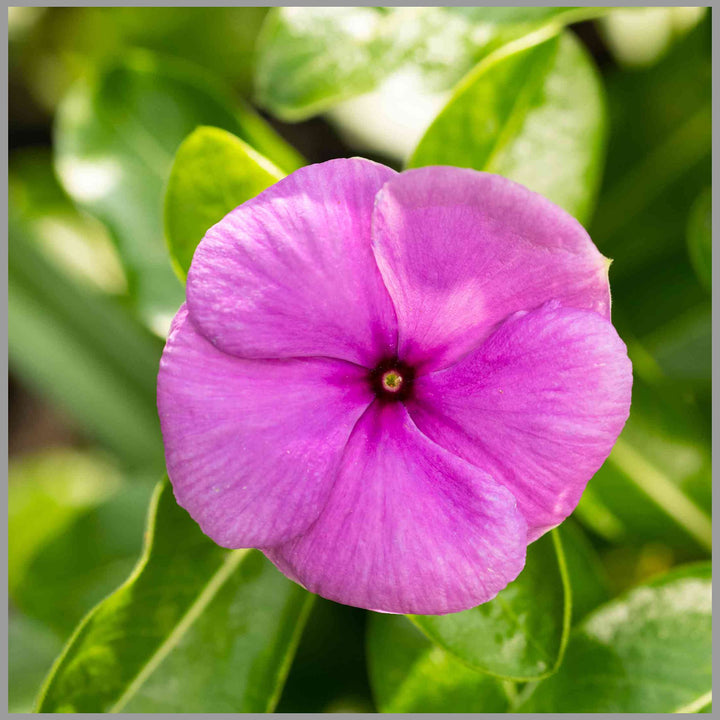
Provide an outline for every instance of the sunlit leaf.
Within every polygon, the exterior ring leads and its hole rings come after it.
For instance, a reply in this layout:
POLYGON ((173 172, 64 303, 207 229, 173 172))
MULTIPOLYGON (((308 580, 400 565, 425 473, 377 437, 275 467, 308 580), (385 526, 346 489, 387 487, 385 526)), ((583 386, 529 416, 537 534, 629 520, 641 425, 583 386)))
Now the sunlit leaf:
POLYGON ((146 321, 161 335, 183 299, 183 288, 173 273, 163 238, 162 215, 162 197, 175 152, 183 139, 199 125, 216 125, 231 130, 289 172, 302 164, 299 158, 250 108, 242 107, 212 78, 195 68, 176 61, 161 61, 148 54, 138 52, 130 54, 101 71, 99 75, 79 81, 66 97, 58 111, 55 149, 58 172, 65 188, 76 202, 105 223, 114 237, 127 272, 131 290, 146 321))
POLYGON ((460 83, 449 102, 428 129, 409 161, 408 166, 451 165, 502 174, 547 197, 584 222, 589 219, 599 183, 603 158, 605 121, 602 91, 598 76, 586 51, 568 32, 560 35, 543 32, 532 35, 488 58, 460 83))
POLYGON ((531 695, 519 708, 519 712, 654 713, 698 712, 711 701, 711 575, 709 563, 680 568, 601 607, 593 613, 572 633, 564 662, 556 674, 539 684, 531 695))
POLYGON ((140 562, 127 581, 82 621, 46 682, 37 706, 39 712, 266 712, 275 705, 313 597, 281 575, 257 550, 225 550, 207 538, 174 499, 169 482, 159 484, 152 504, 145 551, 140 562))
POLYGON ((32 232, 30 239, 37 242, 47 258, 71 278, 94 289, 117 295, 125 295, 127 291, 127 282, 113 242, 103 224, 77 209, 61 187, 54 171, 50 148, 33 148, 12 152, 8 173, 9 193, 13 207, 32 232))
POLYGON ((283 177, 283 172, 237 137, 219 128, 201 127, 192 133, 178 149, 170 174, 165 197, 165 231, 172 259, 180 276, 185 279, 195 249, 207 230, 233 209, 254 196, 283 177))
POLYGON ((380 7, 286 7, 273 9, 266 19, 258 44, 258 59, 255 76, 256 92, 259 102, 284 120, 299 120, 328 109, 342 101, 370 91, 397 72, 418 73, 427 92, 447 91, 481 59, 494 49, 550 23, 560 25, 603 14, 603 8, 507 7, 414 7, 410 8, 380 7))
POLYGON ((561 662, 569 629, 571 609, 571 592, 560 537, 556 529, 529 546, 526 565, 520 576, 493 600, 466 611, 445 615, 409 616, 431 640, 469 665, 494 675, 521 680, 533 679, 551 674, 561 662))

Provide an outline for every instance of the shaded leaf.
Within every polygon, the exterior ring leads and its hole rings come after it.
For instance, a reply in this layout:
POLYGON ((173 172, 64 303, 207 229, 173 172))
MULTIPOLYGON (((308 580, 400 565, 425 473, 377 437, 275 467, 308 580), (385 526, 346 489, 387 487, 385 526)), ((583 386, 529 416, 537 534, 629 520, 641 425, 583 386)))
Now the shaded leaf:
POLYGON ((360 608, 344 605, 316 596, 279 702, 275 709, 276 713, 376 712, 366 671, 365 644, 367 612, 360 608))
POLYGON ((259 712, 271 710, 276 702, 310 604, 312 596, 282 576, 257 550, 225 550, 208 539, 174 500, 169 482, 159 484, 152 504, 145 551, 139 564, 123 586, 96 607, 77 629, 46 682, 37 706, 39 712, 259 712))
POLYGON ((609 457, 590 482, 577 510, 578 518, 612 542, 653 540, 664 543, 684 558, 698 558, 711 549, 710 491, 711 465, 708 431, 694 403, 666 383, 661 390, 636 377, 633 389, 633 401, 629 419, 609 457), (612 532, 607 534, 608 520, 604 515, 596 522, 597 504, 612 518, 612 532))
POLYGON ((8 582, 11 602, 26 615, 55 631, 60 639, 66 639, 76 624, 91 607, 115 588, 129 572, 140 550, 143 519, 151 488, 145 483, 123 483, 118 470, 104 458, 95 454, 65 449, 54 449, 12 460, 9 466, 8 506, 9 569, 8 582))
POLYGON ((543 677, 555 671, 562 659, 570 623, 571 605, 570 589, 560 537, 557 530, 553 530, 529 546, 525 568, 517 579, 492 600, 467 611, 445 615, 417 615, 409 616, 431 640, 469 665, 494 675, 520 680, 525 680, 543 677))
POLYGON ((572 593, 572 622, 573 626, 598 606, 610 599, 610 588, 600 558, 579 525, 571 518, 567 518, 557 529, 560 535, 567 568, 567 573, 572 593))
POLYGON ((549 37, 545 31, 531 36, 488 58, 460 83, 449 102, 425 133, 409 161, 409 166, 448 165, 472 168, 504 175, 544 195, 584 222, 589 219, 600 179, 604 146, 604 106, 600 82, 587 52, 569 33, 549 37))
POLYGON ((118 490, 120 480, 115 470, 106 463, 82 454, 66 450, 50 450, 43 454, 17 459, 9 463, 8 504, 8 577, 10 596, 19 584, 30 560, 40 547, 58 535, 82 512, 99 504, 118 490))
POLYGON ((64 187, 76 202, 107 225, 116 241, 127 272, 131 290, 146 321, 161 335, 183 299, 182 285, 174 277, 163 240, 162 215, 162 196, 175 152, 183 139, 199 125, 216 125, 230 129, 286 169, 293 170, 301 163, 299 157, 247 108, 243 108, 209 77, 199 70, 176 61, 159 61, 151 55, 138 51, 109 66, 97 77, 81 80, 72 89, 58 110, 56 133, 56 165, 64 187))
POLYGON ((709 563, 680 568, 603 606, 590 615, 572 634, 564 663, 555 675, 538 684, 533 693, 517 710, 523 712, 651 713, 698 712, 711 700, 711 573, 709 563))
POLYGON ((690 257, 697 276, 707 290, 711 290, 712 282, 712 272, 711 261, 712 257, 711 232, 711 221, 712 199, 710 188, 702 192, 693 205, 691 211, 688 225, 687 236, 690 257))
POLYGON ((432 643, 404 617, 390 614, 371 613, 369 617, 367 644, 369 671, 374 694, 381 712, 399 713, 454 712, 507 712, 508 699, 498 679, 470 668, 447 652, 432 643))
MULTIPOLYGON (((710 22, 708 18, 681 40, 665 58, 648 70, 608 73, 606 83, 611 131, 603 186, 590 234, 603 254, 614 259, 610 274, 613 297, 613 321, 622 337, 638 341, 648 352, 663 376, 691 378, 704 368, 708 382, 710 373, 709 318, 710 302, 691 265, 687 245, 687 222, 693 203, 711 181, 711 142, 712 138, 710 22), (703 322, 707 340, 702 339, 703 322)), ((699 396, 709 392, 709 383, 697 386, 699 396)), ((630 347, 636 372, 642 369, 630 347)))
POLYGON ((15 34, 12 54, 22 71, 23 77, 37 101, 52 111, 70 84, 87 70, 113 60, 136 48, 177 56, 202 66, 231 83, 246 96, 250 88, 255 40, 268 7, 87 7, 66 7, 43 8, 29 32, 15 34))
MULTIPOLYGON (((63 528, 44 538, 27 561, 23 573, 13 588, 11 599, 24 613, 42 622, 57 633, 63 640, 67 640, 75 627, 91 608, 109 594, 127 577, 136 561, 141 548, 144 514, 153 486, 140 482, 127 482, 116 488, 110 497, 72 516, 63 528)), ((50 482, 54 477, 51 468, 45 463, 46 477, 50 482)), ((45 482, 45 496, 54 494, 45 482)), ((31 524, 37 528, 40 518, 31 524)))
POLYGON ((185 279, 195 249, 207 230, 237 206, 250 199, 283 177, 284 173, 239 138, 219 128, 201 127, 194 131, 181 145, 176 154, 168 182, 165 197, 165 232, 173 262, 181 278, 185 279))

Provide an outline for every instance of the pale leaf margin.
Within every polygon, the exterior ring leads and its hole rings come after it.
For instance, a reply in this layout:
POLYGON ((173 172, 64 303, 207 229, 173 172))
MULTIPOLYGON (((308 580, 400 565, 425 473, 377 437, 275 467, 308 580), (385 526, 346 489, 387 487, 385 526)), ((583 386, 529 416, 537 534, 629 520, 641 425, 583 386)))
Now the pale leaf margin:
POLYGON ((483 667, 469 662, 457 654, 441 639, 417 622, 414 616, 406 615, 407 619, 411 622, 432 642, 464 665, 476 671, 504 681, 519 682, 532 682, 545 679, 557 672, 563 660, 571 629, 572 607, 572 590, 565 555, 559 533, 556 528, 550 531, 554 547, 563 589, 564 599, 561 636, 557 659, 554 664, 547 672, 532 676, 511 676, 494 673, 483 667))
MULTIPOLYGON (((107 712, 120 713, 142 685, 169 654, 179 643, 186 632, 252 550, 248 549, 231 550, 223 562, 205 585, 194 602, 180 619, 174 629, 143 666, 125 691, 107 712)), ((78 625, 67 642, 62 652, 54 662, 41 688, 33 708, 32 713, 44 713, 41 707, 56 674, 63 664, 78 637, 107 599, 131 586, 143 573, 150 559, 154 545, 156 520, 159 502, 167 480, 158 483, 153 493, 148 511, 144 547, 139 561, 127 579, 117 588, 92 608, 78 625)), ((268 699, 266 712, 272 712, 279 698, 306 621, 314 601, 314 596, 308 593, 302 608, 287 652, 277 675, 276 687, 268 699)))

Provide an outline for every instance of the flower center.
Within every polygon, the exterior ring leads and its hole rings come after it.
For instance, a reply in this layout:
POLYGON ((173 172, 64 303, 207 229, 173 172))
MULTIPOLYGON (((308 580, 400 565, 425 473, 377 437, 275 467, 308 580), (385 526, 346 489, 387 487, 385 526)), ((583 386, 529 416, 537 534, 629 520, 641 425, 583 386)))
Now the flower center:
POLYGON ((395 358, 389 358, 381 362, 369 375, 369 382, 377 398, 382 400, 391 401, 407 399, 410 394, 414 377, 414 369, 395 358))
POLYGON ((382 375, 381 382, 384 390, 393 393, 398 392, 401 390, 403 383, 403 379, 397 370, 389 370, 382 375))

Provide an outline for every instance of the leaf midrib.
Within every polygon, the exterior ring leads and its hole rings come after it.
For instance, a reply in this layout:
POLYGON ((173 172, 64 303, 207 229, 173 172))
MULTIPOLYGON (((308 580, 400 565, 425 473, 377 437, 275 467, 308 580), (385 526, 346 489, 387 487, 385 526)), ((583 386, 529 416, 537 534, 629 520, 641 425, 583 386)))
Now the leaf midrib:
POLYGON ((147 680, 166 658, 179 644, 195 621, 199 618, 226 582, 249 553, 248 549, 230 551, 218 569, 217 569, 172 631, 148 659, 122 695, 106 712, 113 713, 122 712, 124 707, 130 702, 147 680))

